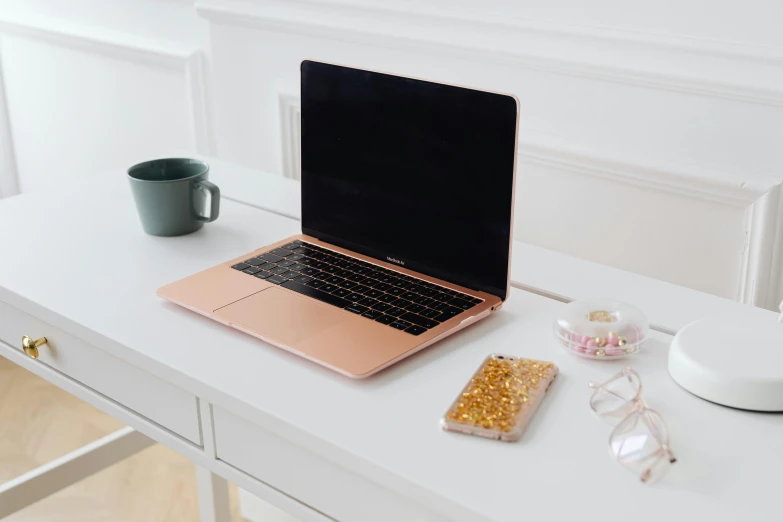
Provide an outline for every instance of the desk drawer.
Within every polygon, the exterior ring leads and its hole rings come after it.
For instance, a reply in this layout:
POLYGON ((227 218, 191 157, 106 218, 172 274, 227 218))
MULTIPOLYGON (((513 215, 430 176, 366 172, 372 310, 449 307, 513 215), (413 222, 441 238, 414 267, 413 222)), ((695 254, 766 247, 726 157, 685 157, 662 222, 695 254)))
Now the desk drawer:
POLYGON ((0 340, 22 351, 22 336, 26 335, 34 339, 46 336, 47 344, 39 348, 39 362, 47 365, 88 387, 198 445, 202 444, 201 440, 197 399, 192 395, 113 356, 28 314, 0 301, 0 340))
POLYGON ((264 483, 277 489, 304 504, 340 522, 447 522, 446 518, 420 504, 410 500, 313 452, 306 448, 288 441, 248 421, 213 405, 213 417, 217 458, 239 469, 264 483))

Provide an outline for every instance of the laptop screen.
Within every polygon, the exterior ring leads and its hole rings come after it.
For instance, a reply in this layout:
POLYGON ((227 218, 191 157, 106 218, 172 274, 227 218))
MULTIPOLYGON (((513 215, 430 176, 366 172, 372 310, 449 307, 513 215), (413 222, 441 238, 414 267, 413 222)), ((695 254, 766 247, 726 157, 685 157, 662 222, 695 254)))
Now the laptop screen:
POLYGON ((506 298, 517 127, 517 104, 514 97, 305 60, 301 67, 301 146, 302 224, 304 233, 348 249, 466 287, 506 298))

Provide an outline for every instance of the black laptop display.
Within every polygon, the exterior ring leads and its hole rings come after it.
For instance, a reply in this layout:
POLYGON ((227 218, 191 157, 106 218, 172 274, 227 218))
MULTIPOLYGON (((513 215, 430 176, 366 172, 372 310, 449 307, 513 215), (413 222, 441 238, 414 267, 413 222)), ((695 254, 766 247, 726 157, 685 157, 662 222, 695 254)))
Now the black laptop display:
POLYGON ((515 144, 517 137, 517 103, 514 97, 320 63, 302 62, 302 212, 303 232, 319 239, 466 287, 491 293, 505 299, 510 244, 515 144))

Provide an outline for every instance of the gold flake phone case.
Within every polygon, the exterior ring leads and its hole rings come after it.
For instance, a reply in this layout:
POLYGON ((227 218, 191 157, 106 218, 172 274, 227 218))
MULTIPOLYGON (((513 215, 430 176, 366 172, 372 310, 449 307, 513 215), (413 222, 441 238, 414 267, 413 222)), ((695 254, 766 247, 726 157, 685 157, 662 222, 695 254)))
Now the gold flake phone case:
POLYGON ((442 427, 446 430, 481 436, 506 441, 514 441, 518 440, 557 374, 558 370, 554 363, 504 355, 492 354, 486 358, 441 420, 442 427))

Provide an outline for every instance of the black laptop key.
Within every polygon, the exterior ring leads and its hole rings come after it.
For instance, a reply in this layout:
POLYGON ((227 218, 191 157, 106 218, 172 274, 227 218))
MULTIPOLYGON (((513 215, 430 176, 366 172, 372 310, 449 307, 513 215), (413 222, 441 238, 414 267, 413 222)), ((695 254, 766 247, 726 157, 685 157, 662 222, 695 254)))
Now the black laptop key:
POLYGON ((419 296, 418 298, 413 301, 424 306, 428 306, 431 304, 435 303, 436 301, 430 298, 419 296))
POLYGON ((309 249, 299 246, 301 247, 296 248, 292 250, 295 254, 304 255, 306 255, 309 251, 309 249))
POLYGON ((299 277, 299 273, 291 271, 288 272, 281 275, 284 277, 288 279, 293 279, 297 277, 299 277))
POLYGON ((371 288, 363 285, 357 284, 358 285, 353 288, 354 293, 361 293, 363 294, 371 290, 371 288))
POLYGON ((306 284, 314 280, 312 279, 314 278, 303 275, 296 276, 293 280, 301 284, 306 284))
POLYGON ((464 310, 466 310, 475 306, 475 303, 458 298, 454 298, 448 302, 449 305, 464 310))
POLYGON ((378 283, 378 281, 374 279, 369 277, 364 277, 366 278, 358 282, 361 284, 367 286, 373 286, 378 283))
POLYGON ((264 264, 267 262, 263 260, 258 258, 253 258, 246 260, 244 263, 255 266, 259 266, 264 264))
POLYGON ((378 302, 378 301, 372 298, 366 297, 365 297, 361 300, 357 302, 365 306, 372 306, 378 302))
POLYGON ((384 294, 378 298, 379 300, 384 302, 387 303, 392 303, 390 302, 395 301, 398 299, 396 296, 386 293, 388 294, 384 294))
POLYGON ((342 288, 338 288, 338 289, 331 293, 334 295, 336 295, 339 297, 345 297, 350 294, 351 294, 351 292, 347 290, 342 288))
POLYGON ((297 263, 289 267, 290 269, 291 270, 301 272, 302 269, 308 268, 304 265, 302 265, 297 263))
POLYGON ((310 267, 306 267, 299 271, 303 275, 312 276, 317 273, 319 273, 318 271, 310 267))
POLYGON ((349 271, 347 270, 343 269, 339 271, 334 274, 342 278, 346 278, 353 274, 349 271))
POLYGON ((397 287, 393 287, 387 291, 388 294, 396 296, 401 296, 401 295, 406 292, 402 289, 397 287))
POLYGON ((418 294, 407 291, 401 295, 401 298, 411 301, 412 301, 418 298, 419 296, 418 294))
POLYGON ((370 309, 372 310, 368 310, 361 315, 364 317, 370 319, 375 320, 382 316, 384 314, 381 312, 377 311, 370 309))
POLYGON ((413 335, 417 336, 427 331, 427 328, 422 327, 418 325, 413 325, 405 330, 405 332, 413 335))
POLYGON ((406 287, 410 284, 402 279, 396 278, 389 283, 396 287, 401 289, 406 287))
POLYGON ((450 307, 449 306, 448 304, 443 302, 437 302, 436 300, 436 302, 430 305, 429 304, 429 308, 440 311, 442 311, 450 307))
POLYGON ((412 304, 405 308, 408 312, 417 313, 421 312, 421 311, 425 310, 425 307, 421 305, 417 304, 412 304))
POLYGON ((272 253, 267 253, 257 257, 259 257, 259 258, 269 262, 276 263, 283 260, 284 258, 280 256, 276 255, 272 253))
POLYGON ((441 322, 448 320, 458 315, 464 311, 457 308, 450 307, 442 311, 440 315, 433 318, 435 320, 441 322))
POLYGON ((452 297, 440 291, 431 296, 431 297, 437 301, 444 302, 450 301, 452 297))
POLYGON ((355 273, 352 274, 346 278, 352 281, 357 282, 361 281, 366 278, 362 275, 355 273))
POLYGON ((287 267, 291 266, 295 264, 293 261, 285 260, 284 261, 278 262, 277 265, 281 267, 287 267))
POLYGON ((330 274, 326 272, 315 271, 317 272, 311 276, 313 277, 325 281, 332 276, 330 274))
POLYGON ((394 306, 402 308, 406 308, 412 304, 410 301, 401 298, 389 303, 394 306))
POLYGON ((385 292, 392 288, 391 284, 385 283, 378 283, 374 285, 375 289, 380 291, 385 292))
POLYGON ((295 253, 291 251, 286 249, 280 248, 270 251, 270 253, 283 257, 289 256, 294 254, 295 253))
POLYGON ((427 309, 419 313, 421 314, 421 315, 427 318, 433 319, 442 314, 439 310, 427 309))
POLYGON ((312 267, 317 269, 322 270, 329 265, 321 261, 317 261, 311 265, 312 267))
POLYGON ((306 284, 313 288, 319 288, 327 284, 323 281, 316 279, 313 280, 306 284))
POLYGON ((242 271, 252 266, 246 263, 239 263, 234 265, 233 264, 232 268, 242 271))
POLYGON ((272 275, 271 273, 263 270, 262 270, 255 274, 254 275, 254 276, 260 279, 266 279, 272 275))
POLYGON ((383 312, 384 312, 389 309, 392 308, 389 304, 381 302, 379 302, 372 306, 373 310, 377 310, 383 312))
POLYGON ((358 314, 363 314, 366 310, 367 312, 368 308, 364 306, 353 303, 348 306, 345 309, 351 312, 358 314))
POLYGON ((337 289, 338 287, 335 286, 327 283, 328 284, 324 284, 320 289, 325 292, 329 292, 330 293, 337 289))
POLYGON ((292 242, 280 247, 283 249, 290 250, 294 250, 300 246, 300 245, 294 242, 292 242))
POLYGON ((383 315, 375 320, 378 322, 388 325, 396 321, 396 318, 392 316, 388 315, 383 315))
POLYGON ((425 288, 418 284, 414 284, 410 286, 406 289, 410 292, 421 293, 424 289, 425 288))
POLYGON ((272 274, 279 275, 283 274, 289 271, 288 270, 288 269, 284 267, 278 267, 271 270, 272 274))
POLYGON ((346 297, 349 301, 356 302, 362 300, 364 297, 360 294, 354 293, 352 293, 346 296, 346 297))
POLYGON ((411 323, 406 322, 408 321, 402 321, 398 320, 394 322, 389 325, 399 330, 404 330, 410 327, 411 323))
POLYGON ((252 275, 260 271, 262 269, 255 267, 250 267, 242 271, 244 272, 244 273, 252 275))
POLYGON ((368 297, 369 297, 377 299, 384 294, 381 292, 375 289, 371 289, 363 293, 368 297))
POLYGON ((331 284, 337 285, 339 286, 344 280, 344 279, 334 275, 332 275, 326 279, 327 282, 331 284))
POLYGON ((354 281, 344 280, 340 285, 340 287, 346 289, 350 290, 359 285, 357 284, 359 283, 352 282, 354 281))
POLYGON ((398 317, 406 313, 406 311, 402 308, 397 307, 393 307, 387 310, 386 309, 386 314, 398 317))
POLYGON ((436 290, 429 288, 425 288, 419 293, 424 296, 432 298, 438 293, 436 290))
POLYGON ((265 280, 267 281, 278 285, 287 281, 289 281, 288 280, 278 275, 272 275, 265 280))
POLYGON ((352 303, 342 298, 325 292, 319 289, 315 289, 310 286, 304 285, 291 280, 280 285, 280 286, 294 291, 340 308, 344 308, 352 303))
POLYGON ((286 259, 296 262, 300 261, 300 260, 304 259, 304 255, 298 254, 293 254, 295 255, 288 256, 286 259))
POLYGON ((299 263, 307 266, 312 266, 316 261, 312 259, 308 258, 304 258, 304 259, 299 260, 299 263))
POLYGON ((408 312, 399 318, 405 320, 428 329, 433 328, 439 324, 439 322, 433 319, 429 319, 420 315, 413 313, 408 312))

